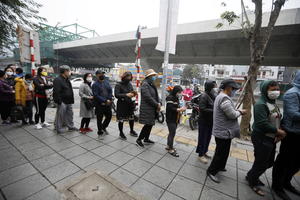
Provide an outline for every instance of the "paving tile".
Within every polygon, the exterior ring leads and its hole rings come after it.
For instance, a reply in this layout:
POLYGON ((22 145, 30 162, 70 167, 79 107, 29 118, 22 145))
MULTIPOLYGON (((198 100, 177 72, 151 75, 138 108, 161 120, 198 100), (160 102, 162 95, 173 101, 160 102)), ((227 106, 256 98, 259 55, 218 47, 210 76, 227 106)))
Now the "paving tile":
POLYGON ((160 198, 160 197, 164 191, 164 190, 142 179, 139 179, 135 184, 131 186, 131 189, 136 192, 140 194, 141 195, 145 196, 147 198, 152 200, 156 200, 160 198))
POLYGON ((116 149, 120 150, 124 148, 129 145, 130 145, 130 143, 126 141, 119 139, 120 140, 116 140, 108 144, 110 146, 114 147, 116 149))
POLYGON ((238 191, 239 199, 248 200, 254 200, 252 199, 259 200, 273 200, 273 198, 271 194, 269 189, 265 187, 262 187, 266 194, 264 197, 262 197, 258 195, 253 191, 252 190, 248 185, 240 183, 239 185, 238 183, 238 191))
POLYGON ((56 153, 49 155, 36 160, 32 161, 32 163, 35 167, 41 171, 45 170, 46 169, 56 165, 60 163, 65 161, 65 159, 63 157, 56 153))
POLYGON ((112 154, 117 151, 116 149, 107 145, 102 145, 104 146, 101 146, 91 151, 94 153, 98 155, 103 158, 108 156, 112 154))
POLYGON ((145 151, 138 155, 138 159, 139 158, 148 162, 155 163, 159 161, 163 156, 163 155, 157 153, 149 150, 145 150, 145 151))
POLYGON ((64 142, 68 141, 67 139, 59 135, 55 135, 51 137, 48 137, 42 140, 43 142, 49 145, 51 144, 64 142))
POLYGON ((140 148, 135 144, 131 144, 127 146, 123 149, 121 149, 122 151, 134 156, 136 156, 146 150, 145 148, 140 148))
POLYGON ((46 146, 43 146, 43 147, 36 149, 33 151, 31 150, 22 152, 25 157, 29 160, 31 161, 37 159, 38 159, 45 156, 53 154, 55 152, 52 149, 46 146))
POLYGON ((205 183, 206 175, 206 170, 202 169, 203 168, 196 167, 186 163, 181 169, 178 174, 185 177, 195 181, 199 183, 203 184, 205 183))
POLYGON ((207 178, 206 185, 205 183, 206 186, 214 189, 218 191, 226 194, 234 198, 237 198, 237 181, 234 180, 226 177, 225 176, 217 175, 219 178, 221 182, 222 183, 217 183, 213 182, 210 178, 207 178))
POLYGON ((55 150, 57 151, 61 151, 71 147, 74 146, 75 146, 75 144, 69 141, 63 141, 65 142, 56 143, 48 145, 55 150))
POLYGON ((79 168, 70 162, 69 161, 65 161, 65 162, 59 164, 44 171, 42 171, 42 174, 46 176, 51 183, 55 183, 65 178, 66 177, 71 175, 79 171, 81 169, 79 168))
POLYGON ((168 191, 169 191, 185 199, 192 200, 198 200, 199 197, 202 189, 203 185, 190 180, 185 178, 181 176, 176 176, 169 187, 168 186, 168 191))
POLYGON ((101 159, 100 157, 90 152, 86 152, 88 153, 85 153, 76 157, 72 158, 71 161, 81 168, 83 169, 84 168, 87 166, 92 164, 96 162, 101 159))
POLYGON ((81 133, 77 132, 67 132, 60 135, 64 137, 68 139, 69 139, 79 136, 81 136, 81 133))
POLYGON ((161 144, 157 143, 156 144, 149 147, 148 149, 155 152, 163 155, 167 153, 166 149, 165 151, 166 145, 161 144))
POLYGON ((121 168, 120 168, 116 170, 109 175, 114 178, 119 182, 129 187, 134 183, 137 181, 138 178, 139 177, 121 168))
POLYGON ((25 158, 25 157, 20 154, 15 148, 8 148, 1 151, 0 152, 0 161, 1 159, 0 166, 0 172, 7 169, 23 164, 28 162, 25 158))
POLYGON ((43 132, 37 131, 39 132, 31 131, 30 132, 31 134, 38 138, 42 140, 49 137, 55 136, 58 134, 53 131, 47 131, 47 129, 43 129, 43 132))
POLYGON ((175 158, 167 157, 166 156, 162 158, 157 164, 159 166, 167 170, 172 171, 172 172, 177 173, 183 164, 183 162, 175 158))
POLYGON ((226 165, 226 170, 228 171, 224 172, 219 172, 220 175, 225 176, 232 179, 237 180, 237 168, 235 167, 231 167, 229 164, 227 167, 226 165))
MULTIPOLYGON (((114 137, 110 135, 106 135, 102 138, 101 139, 100 141, 105 144, 108 144, 118 139, 119 140, 117 137, 114 137)), ((100 139, 98 138, 97 138, 98 140, 100 139)))
POLYGON ((143 177, 143 179, 144 179, 162 188, 166 189, 171 182, 175 176, 176 174, 170 171, 164 169, 157 166, 153 166, 143 177))
POLYGON ((183 198, 177 196, 167 191, 166 190, 160 199, 161 200, 183 200, 183 198))
POLYGON ((134 158, 134 159, 130 161, 121 167, 140 177, 141 176, 147 172, 152 166, 154 164, 145 161, 138 158, 134 158))
POLYGON ((249 171, 251 168, 253 164, 253 163, 242 160, 237 160, 237 164, 238 168, 244 170, 245 171, 249 171))
POLYGON ((118 166, 104 159, 103 159, 99 161, 86 167, 85 170, 97 170, 106 175, 110 174, 110 173, 118 168, 118 166))
POLYGON ((104 145, 104 144, 96 140, 92 140, 84 143, 82 143, 79 145, 85 149, 90 150, 91 150, 104 145))
POLYGON ((6 149, 12 147, 12 145, 5 139, 4 139, 0 141, 0 152, 2 149, 6 149))
POLYGON ((16 148, 20 150, 21 151, 28 151, 37 149, 45 146, 46 145, 39 141, 34 141, 32 142, 24 143, 24 144, 16 146, 16 148))
POLYGON ((121 166, 128 162, 129 160, 133 159, 133 156, 130 155, 121 151, 119 151, 105 158, 109 161, 119 166, 121 166))
POLYGON ((59 152, 59 154, 61 154, 64 158, 69 159, 73 158, 87 152, 88 151, 82 148, 82 147, 75 145, 77 146, 74 146, 72 147, 59 152))
POLYGON ((59 181, 54 184, 57 188, 60 187, 64 187, 64 186, 69 184, 69 182, 77 178, 86 172, 82 170, 79 171, 59 181))
MULTIPOLYGON (((203 190, 201 194, 200 200, 234 200, 237 198, 233 198, 218 191, 212 189, 205 186, 204 186, 203 190)), ((239 199, 244 200, 244 198, 241 198, 239 199)))
POLYGON ((194 151, 195 147, 193 146, 180 143, 179 143, 175 145, 174 148, 179 149, 180 149, 189 153, 193 151, 194 151))
POLYGON ((30 163, 27 163, 13 168, 11 168, 0 173, 0 187, 2 187, 10 184, 24 178, 32 175, 38 173, 37 170, 34 169, 30 163))
POLYGON ((2 190, 7 199, 12 200, 18 200, 23 199, 49 186, 50 184, 46 179, 39 174, 35 174, 35 175, 28 177, 17 182, 2 188, 2 190))
POLYGON ((89 137, 84 135, 81 135, 70 139, 69 140, 76 144, 79 144, 87 142, 92 140, 93 139, 89 137))
POLYGON ((50 186, 33 195, 27 198, 26 200, 61 200, 62 198, 61 194, 52 186, 50 186))
POLYGON ((26 134, 24 136, 16 138, 12 140, 10 140, 11 143, 16 146, 20 146, 20 145, 33 142, 38 142, 38 140, 34 137, 30 135, 26 134))

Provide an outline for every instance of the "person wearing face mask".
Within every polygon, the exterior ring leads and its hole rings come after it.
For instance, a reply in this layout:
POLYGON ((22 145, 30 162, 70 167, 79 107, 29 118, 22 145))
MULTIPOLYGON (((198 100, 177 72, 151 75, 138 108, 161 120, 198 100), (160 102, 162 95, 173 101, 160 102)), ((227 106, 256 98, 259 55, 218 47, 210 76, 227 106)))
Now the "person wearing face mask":
POLYGON ((6 76, 5 80, 10 86, 14 87, 15 86, 15 82, 14 67, 13 69, 12 65, 8 65, 5 69, 4 71, 5 71, 6 76))
POLYGON ((117 104, 117 115, 118 125, 120 133, 120 138, 124 140, 126 140, 127 139, 123 131, 123 127, 124 121, 129 121, 130 129, 130 135, 136 137, 138 136, 136 132, 134 130, 134 120, 135 100, 134 102, 132 98, 136 96, 138 94, 137 93, 133 88, 132 84, 130 83, 132 80, 132 76, 131 72, 125 72, 122 76, 121 80, 122 81, 116 84, 114 92, 115 92, 115 97, 118 99, 117 104))
POLYGON ((37 71, 37 75, 33 80, 33 81, 35 88, 35 98, 34 102, 36 110, 35 117, 36 129, 41 129, 44 127, 48 127, 51 125, 45 121, 45 112, 48 104, 47 93, 46 95, 46 90, 51 88, 53 87, 52 85, 48 83, 48 81, 46 77, 48 76, 46 69, 42 67, 39 67, 37 71))
POLYGON ((34 94, 34 85, 32 79, 33 78, 31 74, 26 74, 24 78, 20 77, 15 79, 16 82, 15 87, 15 91, 16 105, 21 105, 23 108, 24 117, 22 120, 22 125, 27 125, 28 123, 32 125, 34 123, 32 119, 33 114, 32 113, 33 104, 34 94), (25 120, 28 119, 28 121, 25 120))
POLYGON ((300 69, 296 73, 295 78, 293 82, 293 87, 286 92, 283 98, 283 118, 281 126, 286 131, 287 135, 281 142, 280 149, 279 153, 277 157, 273 168, 272 177, 272 188, 275 193, 280 197, 285 200, 290 200, 291 198, 286 194, 285 190, 286 190, 298 196, 298 200, 300 195, 300 191, 292 185, 292 179, 295 174, 300 170, 300 161, 299 157, 300 153, 300 97, 300 69))
POLYGON ((156 79, 157 75, 157 74, 153 69, 149 69, 145 71, 145 79, 142 83, 141 90, 141 101, 139 118, 139 122, 144 125, 141 131, 137 140, 136 141, 137 145, 144 148, 144 144, 153 144, 155 143, 151 140, 149 138, 152 128, 155 124, 155 119, 156 119, 161 108, 161 105, 159 101, 159 98, 157 89, 154 83, 156 79), (144 142, 143 144, 142 139, 144 142))
POLYGON ((112 100, 112 89, 110 85, 108 80, 105 79, 105 72, 101 70, 96 70, 96 75, 98 79, 92 86, 93 95, 94 97, 96 110, 95 112, 97 117, 97 121, 98 135, 102 140, 104 135, 104 134, 108 134, 107 129, 110 123, 112 116, 112 106, 111 108, 112 100), (105 117, 104 121, 103 117, 105 117))
POLYGON ((261 188, 259 187, 264 185, 264 183, 258 179, 267 169, 273 166, 274 161, 275 157, 276 143, 286 136, 285 131, 280 128, 280 123, 282 116, 279 108, 276 103, 276 99, 280 96, 279 86, 276 81, 263 81, 260 86, 261 96, 259 100, 255 103, 254 108, 254 117, 253 130, 251 135, 251 139, 254 147, 254 153, 255 159, 252 168, 248 172, 246 178, 252 190, 260 196, 264 196, 265 194, 261 188))
POLYGON ((0 70, 0 113, 3 125, 9 125, 10 123, 8 120, 8 118, 11 112, 11 110, 15 103, 14 100, 15 100, 14 96, 15 90, 14 92, 12 85, 11 87, 5 79, 6 74, 4 71, 0 70))
POLYGON ((73 109, 72 105, 74 104, 74 95, 72 85, 69 79, 71 75, 71 71, 70 67, 66 65, 63 65, 59 68, 60 72, 60 76, 54 79, 53 86, 53 97, 54 101, 57 105, 56 115, 55 120, 55 130, 56 130, 58 134, 63 133, 63 129, 65 125, 66 127, 67 125, 68 131, 78 131, 78 129, 74 127, 73 114, 73 109))
POLYGON ((208 149, 209 144, 211 139, 213 123, 213 111, 214 101, 217 95, 215 89, 217 89, 217 85, 215 81, 211 81, 210 80, 206 81, 204 86, 205 88, 205 92, 200 96, 199 101, 199 109, 200 109, 198 125, 199 126, 198 131, 198 144, 196 149, 196 153, 198 153, 200 162, 206 164, 211 157, 207 155, 208 149))
POLYGON ((84 134, 88 132, 92 132, 93 131, 89 126, 90 121, 93 116, 94 110, 93 106, 92 106, 88 104, 93 102, 92 84, 92 80, 93 78, 91 73, 85 73, 83 77, 84 82, 80 85, 79 92, 79 96, 81 97, 80 104, 80 117, 82 117, 81 124, 79 131, 84 134))
POLYGON ((246 114, 246 110, 237 110, 234 106, 232 99, 231 99, 234 95, 236 90, 239 89, 239 85, 232 79, 226 79, 221 82, 220 88, 221 92, 219 94, 216 98, 214 103, 213 116, 213 125, 212 134, 214 135, 216 144, 215 154, 209 167, 207 170, 207 174, 210 179, 216 183, 220 183, 220 179, 216 176, 218 172, 226 170, 225 169, 230 150, 231 144, 231 140, 236 137, 240 137, 240 129, 238 121, 238 117, 242 115, 246 114))
POLYGON ((167 97, 166 100, 166 120, 169 132, 167 140, 167 145, 166 149, 171 156, 179 157, 179 154, 177 153, 175 148, 173 147, 174 139, 176 132, 177 127, 180 120, 180 116, 182 112, 186 110, 186 107, 180 107, 180 103, 179 100, 181 93, 184 90, 178 85, 173 88, 173 89, 167 97))

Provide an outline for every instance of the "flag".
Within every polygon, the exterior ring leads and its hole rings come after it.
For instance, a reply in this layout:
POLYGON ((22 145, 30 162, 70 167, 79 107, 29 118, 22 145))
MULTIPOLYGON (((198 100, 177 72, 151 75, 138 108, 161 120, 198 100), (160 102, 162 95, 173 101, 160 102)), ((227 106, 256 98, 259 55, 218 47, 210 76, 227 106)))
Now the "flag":
POLYGON ((169 20, 170 26, 170 38, 169 53, 174 54, 175 54, 176 46, 177 25, 178 16, 179 4, 179 0, 161 0, 160 3, 160 13, 159 17, 160 21, 159 21, 158 42, 156 48, 156 50, 163 51, 165 51, 166 34, 168 13, 168 7, 170 4, 170 16, 169 20))

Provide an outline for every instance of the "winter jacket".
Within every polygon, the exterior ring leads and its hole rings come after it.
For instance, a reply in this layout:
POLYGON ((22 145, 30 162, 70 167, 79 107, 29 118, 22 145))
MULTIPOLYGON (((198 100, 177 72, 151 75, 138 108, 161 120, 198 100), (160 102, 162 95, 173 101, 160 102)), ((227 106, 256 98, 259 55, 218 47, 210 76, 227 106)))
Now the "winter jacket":
POLYGON ((0 100, 1 102, 5 102, 14 101, 14 95, 12 86, 11 86, 4 80, 0 80, 0 100))
POLYGON ((199 116, 199 121, 205 122, 203 123, 210 126, 212 126, 213 122, 213 110, 215 97, 212 93, 212 90, 215 86, 215 82, 211 81, 207 81, 205 84, 205 91, 199 98, 199 107, 200 111, 199 116))
POLYGON ((70 80, 67 78, 65 78, 61 75, 54 79, 53 86, 53 96, 54 102, 60 105, 61 103, 68 104, 74 104, 74 98, 73 89, 70 80))
POLYGON ((80 117, 87 118, 91 118, 93 117, 94 109, 87 109, 86 104, 85 106, 85 101, 90 100, 91 100, 90 97, 93 96, 92 90, 90 85, 86 83, 82 83, 79 88, 79 96, 81 97, 80 102, 80 117))
POLYGON ((177 110, 179 107, 180 109, 179 101, 178 97, 175 96, 171 94, 166 98, 166 122, 169 123, 177 123, 179 122, 180 114, 177 110))
POLYGON ((238 117, 242 115, 241 114, 238 110, 235 109, 232 99, 227 95, 225 93, 221 92, 216 98, 214 103, 213 124, 213 129, 212 133, 215 137, 223 139, 231 139, 235 137, 239 137, 240 135, 240 128, 238 122, 238 117))
POLYGON ((40 76, 36 76, 33 80, 33 81, 35 88, 35 93, 36 97, 43 98, 47 98, 46 90, 49 89, 50 89, 54 86, 48 84, 48 83, 47 79, 45 79, 40 76))
POLYGON ((31 85, 33 90, 31 91, 28 90, 28 87, 23 78, 16 78, 15 81, 16 82, 15 87, 15 96, 16 104, 19 100, 21 102, 22 106, 26 106, 27 95, 31 95, 31 96, 33 100, 34 94, 34 87, 33 82, 31 85), (30 93, 32 94, 27 94, 30 93))
POLYGON ((159 103, 159 98, 157 89, 153 82, 150 78, 146 78, 143 82, 141 88, 141 101, 139 119, 140 124, 153 125, 155 124, 155 120, 157 117, 157 110, 159 103))
POLYGON ((193 91, 190 89, 188 88, 186 89, 182 92, 183 98, 185 101, 191 101, 193 96, 193 91))
POLYGON ((284 105, 283 110, 283 116, 282 125, 283 129, 290 133, 298 135, 300 135, 300 70, 298 70, 295 77, 293 85, 295 86, 293 87, 286 92, 283 98, 284 105))
POLYGON ((280 110, 276 104, 276 100, 269 100, 267 92, 268 88, 271 81, 263 81, 261 84, 260 88, 261 92, 261 96, 259 100, 255 103, 254 108, 254 119, 252 135, 266 136, 274 138, 278 128, 279 128, 281 116, 280 110), (272 123, 275 119, 278 123, 272 123))
POLYGON ((17 78, 13 75, 5 79, 5 80, 8 84, 9 85, 13 87, 15 86, 15 78, 17 78))
POLYGON ((115 97, 118 99, 117 104, 117 119, 121 120, 122 119, 126 119, 134 114, 135 104, 135 102, 130 98, 126 96, 126 94, 134 91, 132 84, 129 82, 127 83, 123 81, 116 84, 114 92, 115 92, 115 97))
POLYGON ((107 100, 112 100, 112 89, 109 83, 109 81, 105 80, 101 81, 103 82, 97 81, 92 85, 92 89, 96 106, 103 105, 104 105, 107 100))

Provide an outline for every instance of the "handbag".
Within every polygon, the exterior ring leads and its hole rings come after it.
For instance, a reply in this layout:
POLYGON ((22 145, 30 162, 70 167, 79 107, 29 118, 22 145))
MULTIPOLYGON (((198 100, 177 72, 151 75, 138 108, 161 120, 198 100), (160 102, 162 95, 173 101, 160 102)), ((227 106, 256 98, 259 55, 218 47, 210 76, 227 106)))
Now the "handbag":
POLYGON ((10 115, 12 119, 13 118, 17 120, 22 120, 24 117, 23 107, 19 105, 15 106, 12 108, 10 115))
POLYGON ((87 109, 90 110, 94 108, 95 106, 94 101, 90 99, 88 99, 84 101, 84 103, 87 109))

